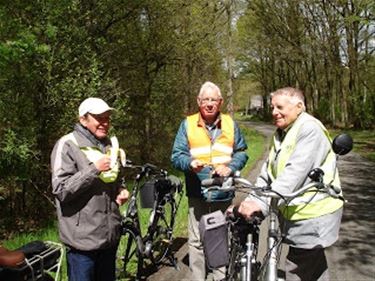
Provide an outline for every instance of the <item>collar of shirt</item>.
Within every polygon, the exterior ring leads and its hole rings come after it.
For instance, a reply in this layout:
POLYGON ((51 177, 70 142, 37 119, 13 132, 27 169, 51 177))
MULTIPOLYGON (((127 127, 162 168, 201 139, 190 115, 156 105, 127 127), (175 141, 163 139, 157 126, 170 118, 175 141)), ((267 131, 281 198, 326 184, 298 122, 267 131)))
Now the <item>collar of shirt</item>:
POLYGON ((278 136, 279 141, 282 142, 285 137, 287 133, 298 119, 301 118, 302 115, 304 115, 304 112, 301 112, 296 119, 296 120, 287 126, 287 128, 283 129, 278 128, 277 130, 278 136))
POLYGON ((221 128, 221 113, 219 113, 215 121, 211 124, 206 124, 205 120, 203 118, 199 112, 199 117, 197 125, 205 128, 210 131, 211 130, 215 128, 221 128))

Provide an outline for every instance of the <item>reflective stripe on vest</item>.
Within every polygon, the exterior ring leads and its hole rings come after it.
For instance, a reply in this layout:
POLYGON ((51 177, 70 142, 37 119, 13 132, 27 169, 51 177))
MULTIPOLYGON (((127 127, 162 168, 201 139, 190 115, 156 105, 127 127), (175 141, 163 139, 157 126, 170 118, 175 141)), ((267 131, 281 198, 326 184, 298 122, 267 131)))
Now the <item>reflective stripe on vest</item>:
MULTIPOLYGON (((83 147, 79 146, 77 141, 73 134, 74 133, 71 133, 67 135, 67 139, 72 141, 75 145, 77 145, 80 149, 85 155, 89 161, 94 162, 95 162, 104 156, 106 154, 103 154, 99 148, 95 147, 83 147)), ((119 166, 118 161, 113 168, 107 171, 104 171, 100 172, 99 177, 104 183, 111 183, 115 181, 117 179, 119 171, 119 166)), ((110 153, 110 149, 109 152, 107 153, 110 153)))
MULTIPOLYGON (((334 212, 343 206, 343 201, 339 199, 331 197, 327 193, 319 192, 313 191, 308 191, 290 201, 287 205, 281 206, 279 208, 284 217, 289 220, 302 220, 317 217, 334 212)), ((320 121, 308 115, 307 117, 299 118, 286 134, 285 138, 279 146, 276 140, 276 134, 273 138, 273 144, 271 148, 268 160, 268 174, 272 181, 280 174, 282 173, 287 163, 295 148, 298 133, 303 123, 307 121, 317 122, 329 140, 330 141, 329 133, 328 132, 320 121), (276 156, 278 150, 278 158, 277 165, 272 164, 276 156)), ((339 187, 340 183, 338 175, 338 170, 334 174, 335 162, 335 154, 331 149, 325 160, 320 167, 324 172, 323 183, 330 183, 332 180, 332 184, 339 187)))
POLYGON ((201 160, 204 164, 212 165, 225 164, 230 162, 232 158, 234 139, 234 123, 231 117, 226 114, 221 114, 221 134, 212 142, 206 128, 198 125, 199 119, 199 113, 187 117, 187 133, 190 150, 190 152, 193 158, 201 160))

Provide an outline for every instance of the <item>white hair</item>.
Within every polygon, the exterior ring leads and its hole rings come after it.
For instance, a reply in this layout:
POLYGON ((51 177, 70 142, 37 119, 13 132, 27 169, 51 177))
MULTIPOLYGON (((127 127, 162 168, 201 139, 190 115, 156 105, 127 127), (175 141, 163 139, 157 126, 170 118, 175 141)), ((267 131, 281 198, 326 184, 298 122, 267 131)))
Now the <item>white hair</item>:
POLYGON ((215 84, 209 81, 206 81, 201 87, 198 96, 198 98, 201 98, 203 94, 204 94, 207 89, 211 89, 215 91, 222 100, 222 95, 219 87, 215 84))
POLYGON ((271 98, 278 95, 282 95, 287 96, 289 97, 289 101, 290 103, 295 105, 299 103, 300 101, 302 104, 302 110, 304 111, 306 110, 305 103, 305 98, 303 93, 301 90, 291 87, 284 87, 286 88, 282 88, 275 91, 270 94, 271 98))

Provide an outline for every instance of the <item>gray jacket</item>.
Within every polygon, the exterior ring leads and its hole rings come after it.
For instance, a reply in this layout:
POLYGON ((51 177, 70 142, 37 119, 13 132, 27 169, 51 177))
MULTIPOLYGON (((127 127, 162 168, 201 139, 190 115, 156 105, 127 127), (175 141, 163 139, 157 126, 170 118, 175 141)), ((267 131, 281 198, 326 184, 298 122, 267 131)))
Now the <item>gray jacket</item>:
MULTIPOLYGON (((272 182, 268 175, 267 169, 268 161, 265 162, 256 183, 257 186, 265 186, 271 184, 272 188, 281 194, 286 193, 290 193, 306 185, 311 181, 307 176, 312 169, 319 167, 323 163, 331 149, 331 144, 321 128, 312 116, 306 113, 302 113, 298 118, 303 122, 297 137, 296 147, 290 158, 283 172, 272 182)), ((321 216, 316 218, 296 221, 289 221, 283 218, 283 232, 285 235, 285 242, 291 246, 301 248, 327 247, 333 244, 338 238, 338 233, 341 220, 342 208, 331 214, 321 216)), ((251 200, 255 200, 261 205, 264 215, 268 214, 268 201, 252 197, 251 200)), ((282 132, 276 132, 275 137, 275 141, 281 143, 283 139, 282 132)), ((274 158, 273 163, 278 161, 274 158)))
MULTIPOLYGON (((86 156, 77 145, 72 142, 66 135, 56 143, 51 156, 52 180, 53 193, 56 199, 57 212, 59 227, 59 233, 61 241, 65 244, 76 249, 88 251, 98 249, 109 248, 117 245, 120 237, 120 224, 121 218, 118 206, 115 201, 120 187, 119 177, 114 183, 104 183, 99 178, 99 172, 93 163, 88 160, 86 156)), ((98 147, 104 154, 106 147, 110 145, 107 139, 102 142, 96 139, 89 131, 79 124, 77 124, 73 133, 79 146, 90 147, 98 147)))

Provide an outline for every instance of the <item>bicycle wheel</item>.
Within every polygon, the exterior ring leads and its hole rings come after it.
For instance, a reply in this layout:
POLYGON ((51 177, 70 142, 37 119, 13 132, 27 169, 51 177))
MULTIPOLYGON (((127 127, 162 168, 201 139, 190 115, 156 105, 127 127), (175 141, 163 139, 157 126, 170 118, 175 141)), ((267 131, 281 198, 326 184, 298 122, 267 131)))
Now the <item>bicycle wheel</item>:
POLYGON ((169 197, 165 197, 161 202, 159 207, 156 212, 155 219, 155 224, 154 233, 152 241, 152 249, 151 253, 154 264, 160 264, 167 255, 168 254, 173 241, 173 231, 175 216, 175 208, 176 210, 175 201, 169 197))
POLYGON ((226 280, 240 280, 241 262, 241 258, 244 254, 244 251, 240 244, 236 241, 231 240, 231 244, 229 260, 229 263, 226 270, 226 280))
POLYGON ((258 280, 259 263, 254 260, 257 256, 258 246, 259 229, 257 224, 250 224, 243 220, 238 220, 235 224, 230 226, 230 257, 229 264, 227 267, 226 280, 258 280), (247 249, 248 245, 252 245, 250 249, 247 249))
POLYGON ((136 232, 130 227, 124 226, 123 232, 118 248, 116 258, 116 280, 136 280, 140 276, 143 264, 143 259, 139 252, 137 245, 137 237, 136 232))

